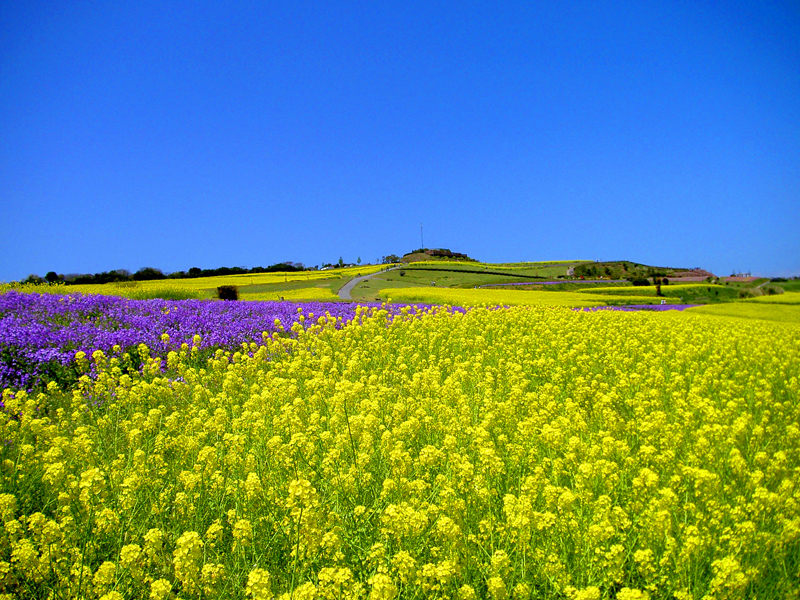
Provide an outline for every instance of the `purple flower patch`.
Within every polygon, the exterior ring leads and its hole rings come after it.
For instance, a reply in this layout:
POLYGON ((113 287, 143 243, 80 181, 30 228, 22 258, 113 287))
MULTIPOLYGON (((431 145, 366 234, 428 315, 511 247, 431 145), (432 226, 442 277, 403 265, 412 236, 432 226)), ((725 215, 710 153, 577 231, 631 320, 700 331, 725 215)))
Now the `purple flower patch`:
MULTIPOLYGON (((195 334, 201 336, 200 349, 236 349, 244 342, 262 342, 262 332, 273 333, 281 327, 287 331, 297 322, 315 323, 319 316, 330 315, 347 323, 356 316, 357 303, 323 302, 230 302, 195 300, 133 300, 119 297, 92 295, 26 294, 10 291, 0 296, 0 388, 29 388, 41 382, 47 371, 73 365, 77 351, 84 351, 89 358, 96 349, 110 355, 116 345, 124 352, 144 343, 154 355, 165 356, 170 351, 179 350, 184 342, 191 348, 195 334)), ((385 307, 393 316, 400 313, 403 305, 389 305, 385 307)), ((428 305, 418 305, 410 314, 421 312, 428 305)), ((378 308, 380 303, 362 303, 361 306, 378 308)))

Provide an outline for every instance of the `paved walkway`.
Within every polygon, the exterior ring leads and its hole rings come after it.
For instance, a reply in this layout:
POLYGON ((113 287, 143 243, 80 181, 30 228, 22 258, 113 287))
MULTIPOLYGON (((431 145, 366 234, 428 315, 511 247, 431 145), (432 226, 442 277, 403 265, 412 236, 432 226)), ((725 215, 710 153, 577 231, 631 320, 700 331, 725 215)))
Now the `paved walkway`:
POLYGON ((361 282, 371 278, 376 275, 396 269, 397 267, 393 267, 382 271, 359 277, 354 278, 347 283, 343 287, 339 289, 338 294, 341 299, 348 300, 352 300, 351 293, 355 286, 361 282))

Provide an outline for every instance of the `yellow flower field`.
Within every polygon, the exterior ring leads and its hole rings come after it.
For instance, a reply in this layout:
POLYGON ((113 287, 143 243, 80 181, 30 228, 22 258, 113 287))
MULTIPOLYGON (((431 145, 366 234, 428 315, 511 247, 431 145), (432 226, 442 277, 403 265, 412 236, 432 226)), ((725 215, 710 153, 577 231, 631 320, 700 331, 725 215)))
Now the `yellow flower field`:
POLYGON ((293 290, 287 290, 271 293, 243 294, 240 298, 241 300, 252 301, 264 300, 275 301, 281 298, 288 301, 335 301, 340 299, 338 295, 334 293, 328 288, 322 288, 310 287, 293 290))
POLYGON ((0 592, 10 597, 114 600, 140 598, 245 598, 258 599, 421 598, 678 599, 791 598, 800 595, 800 329, 797 325, 677 314, 578 312, 561 308, 522 307, 503 310, 433 311, 421 317, 390 317, 383 310, 339 330, 324 316, 306 330, 294 325, 296 337, 266 336, 263 342, 201 362, 191 348, 148 360, 142 372, 123 372, 115 358, 80 357, 98 373, 71 392, 51 388, 36 397, 5 390, 0 418, 0 592))
MULTIPOLYGON (((631 303, 644 304, 660 304, 662 299, 655 296, 637 296, 634 300, 629 296, 621 295, 617 296, 603 295, 592 296, 581 291, 572 292, 507 289, 468 289, 425 287, 407 287, 405 288, 389 288, 380 290, 380 297, 399 303, 421 303, 444 304, 455 306, 536 306, 582 307, 603 306, 609 304, 631 303)), ((675 303, 676 299, 666 299, 670 303, 675 303)))
MULTIPOLYGON (((691 313, 724 317, 733 317, 739 319, 751 319, 772 321, 784 323, 800 323, 800 305, 786 305, 774 303, 761 303, 745 300, 737 302, 700 306, 688 309, 691 313)), ((784 296, 776 296, 780 299, 784 296)))
MULTIPOLYGON (((585 294, 614 295, 619 295, 656 296, 656 285, 649 285, 647 286, 638 286, 634 287, 628 286, 591 287, 578 290, 575 292, 585 294)), ((692 291, 700 289, 709 291, 718 290, 727 290, 726 286, 714 284, 696 283, 698 284, 672 284, 662 287, 662 292, 670 292, 671 295, 679 295, 681 292, 692 291)))
MULTIPOLYGON (((298 281, 312 281, 345 277, 353 277, 359 274, 364 275, 378 272, 386 268, 386 265, 366 265, 362 266, 328 270, 247 274, 170 280, 156 280, 139 282, 144 286, 158 286, 166 284, 182 289, 199 290, 215 289, 223 285, 231 285, 242 286, 280 283, 298 281)), ((68 288, 101 288, 102 284, 95 286, 68 286, 68 288)), ((79 289, 75 291, 90 292, 79 289)), ((97 291, 93 293, 103 293, 97 291)))
POLYGON ((750 302, 758 304, 777 304, 800 305, 800 292, 784 292, 786 293, 775 295, 767 295, 744 299, 743 302, 750 302))
MULTIPOLYGON (((231 275, 226 276, 179 279, 168 279, 100 284, 64 285, 32 284, 0 284, 0 293, 13 289, 21 292, 40 293, 57 293, 61 294, 78 293, 120 296, 135 299, 159 297, 175 299, 203 298, 203 292, 214 291, 220 286, 231 285, 243 287, 252 285, 279 284, 293 282, 314 282, 347 278, 379 272, 387 268, 387 265, 365 265, 330 270, 231 275)), ((339 299, 335 294, 325 295, 321 292, 310 290, 306 291, 296 290, 277 293, 263 293, 264 299, 275 300, 277 294, 288 298, 308 300, 339 299)), ((256 293, 242 299, 255 299, 256 293)))

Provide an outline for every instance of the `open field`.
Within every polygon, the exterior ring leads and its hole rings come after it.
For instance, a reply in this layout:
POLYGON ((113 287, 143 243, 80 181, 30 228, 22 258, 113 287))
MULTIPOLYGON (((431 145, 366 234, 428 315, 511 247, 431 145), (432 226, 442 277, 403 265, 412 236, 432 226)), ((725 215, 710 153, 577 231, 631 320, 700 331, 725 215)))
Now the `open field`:
POLYGON ((788 292, 800 292, 800 280, 790 280, 792 281, 777 282, 770 285, 775 285, 779 286, 788 292))
POLYGON ((699 314, 732 317, 740 319, 751 319, 789 323, 800 323, 800 305, 789 305, 773 303, 755 302, 749 300, 740 302, 701 306, 689 310, 695 314, 699 314))
MULTIPOLYGON (((500 289, 459 289, 432 287, 408 287, 406 288, 389 288, 380 290, 380 299, 402 303, 421 303, 444 304, 458 306, 543 306, 586 307, 625 304, 660 304, 662 299, 655 296, 627 296, 595 295, 573 292, 527 291, 500 289)), ((676 304, 675 299, 669 299, 668 302, 676 304)))
MULTIPOLYGON (((733 307, 788 310, 795 307, 737 303, 668 314, 572 311, 564 308, 524 307, 456 313, 439 309, 414 317, 398 306, 369 315, 357 308, 350 326, 320 312, 302 320, 289 302, 276 304, 284 325, 234 349, 216 351, 200 338, 167 350, 183 333, 163 337, 128 354, 116 349, 79 357, 78 366, 87 373, 74 391, 52 384, 39 395, 5 390, 0 420, 4 444, 0 445, 0 587, 19 598, 351 598, 541 598, 557 600, 619 599, 788 598, 800 594, 800 402, 800 325, 701 315, 692 312, 733 307), (134 356, 145 362, 140 370, 130 363, 134 356)), ((189 318, 189 303, 164 303, 149 319, 189 318)), ((259 303, 200 302, 203 310, 255 310, 259 303)), ((111 325, 96 300, 85 304, 85 317, 111 325)), ((198 323, 241 322, 203 317, 198 323)))
POLYGON ((768 304, 800 305, 800 292, 785 292, 787 293, 776 295, 768 295, 744 299, 743 301, 747 303, 768 304))
POLYGON ((408 268, 402 268, 379 274, 368 280, 357 285, 353 292, 353 297, 357 299, 369 300, 379 296, 381 289, 390 288, 403 288, 414 287, 430 289, 451 288, 471 289, 483 285, 500 282, 517 281, 521 282, 528 281, 528 277, 517 277, 487 273, 476 273, 453 271, 436 271, 424 269, 408 268))
POLYGON ((522 278, 541 277, 547 278, 565 275, 568 267, 574 263, 559 264, 554 262, 542 263, 496 264, 466 262, 441 261, 432 260, 428 261, 417 261, 403 267, 405 271, 427 271, 433 274, 438 273, 456 272, 491 275, 496 275, 501 277, 514 276, 522 278))
POLYGON ((327 289, 334 293, 353 277, 380 272, 388 267, 384 265, 365 265, 361 266, 315 271, 283 272, 180 279, 165 279, 145 281, 99 284, 75 285, 35 285, 13 286, 6 284, 0 284, 0 292, 10 289, 40 293, 59 293, 64 294, 77 293, 120 296, 135 299, 161 298, 168 299, 192 299, 215 298, 217 286, 233 285, 238 287, 241 299, 276 299, 281 296, 293 296, 297 298, 312 299, 322 298, 322 292, 312 291, 305 294, 296 291, 305 288, 327 289))
POLYGON ((583 263, 591 263, 591 260, 555 260, 553 261, 541 261, 527 262, 505 263, 482 263, 492 266, 505 266, 515 268, 525 268, 549 266, 562 266, 567 267, 583 263))
MULTIPOLYGON (((712 303, 737 299, 739 292, 738 288, 723 285, 701 284, 680 284, 678 285, 661 285, 661 292, 663 296, 673 299, 677 298, 686 303, 712 303)), ((628 286, 621 287, 609 287, 605 288, 595 287, 583 290, 580 292, 595 295, 602 295, 607 294, 617 296, 656 296, 656 286, 628 286)))
MULTIPOLYGON (((592 297, 564 296, 544 303, 552 305, 582 307, 592 305, 658 303, 655 286, 634 286, 626 279, 609 279, 605 270, 639 276, 654 268, 630 262, 597 263, 593 261, 553 261, 493 264, 450 260, 424 260, 402 265, 367 265, 318 271, 233 275, 221 277, 166 280, 71 286, 22 286, 21 291, 56 293, 77 292, 120 296, 136 299, 158 298, 175 299, 216 299, 216 287, 224 285, 237 285, 241 300, 295 300, 299 301, 338 300, 337 292, 354 277, 368 275, 373 277, 360 282, 351 292, 352 300, 363 302, 375 302, 393 296, 411 301, 454 302, 469 306, 495 302, 503 305, 540 304, 549 296, 510 296, 514 292, 578 292, 592 297), (468 290, 479 288, 494 289, 498 293, 479 299, 478 293, 440 292, 442 288, 468 290), (584 268, 591 277, 581 279, 564 277, 568 267, 584 268), (419 288, 416 292, 390 290, 419 288), (592 273, 603 279, 591 279, 592 273)), ((745 283, 727 283, 723 285, 703 283, 663 285, 660 291, 668 303, 695 304, 712 304, 741 300, 738 296, 766 292, 772 289, 794 290, 795 281, 775 282, 755 279, 745 283)), ((768 303, 791 303, 790 295, 783 300, 759 300, 768 303)), ((0 291, 11 286, 0 284, 0 291)))
POLYGON ((328 286, 324 287, 304 287, 296 289, 274 290, 259 293, 255 292, 249 292, 241 296, 241 300, 256 301, 262 301, 267 300, 274 301, 278 300, 295 301, 318 301, 335 302, 340 300, 339 296, 334 293, 328 286))

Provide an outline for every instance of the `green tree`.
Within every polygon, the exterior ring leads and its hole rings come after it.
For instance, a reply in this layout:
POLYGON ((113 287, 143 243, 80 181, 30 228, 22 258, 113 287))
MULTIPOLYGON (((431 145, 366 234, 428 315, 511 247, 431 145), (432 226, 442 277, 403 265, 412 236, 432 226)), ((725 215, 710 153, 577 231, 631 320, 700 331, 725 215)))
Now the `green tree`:
POLYGON ((133 279, 138 281, 147 280, 156 280, 165 279, 166 275, 159 269, 150 267, 145 267, 140 269, 133 275, 133 279))

